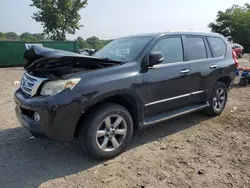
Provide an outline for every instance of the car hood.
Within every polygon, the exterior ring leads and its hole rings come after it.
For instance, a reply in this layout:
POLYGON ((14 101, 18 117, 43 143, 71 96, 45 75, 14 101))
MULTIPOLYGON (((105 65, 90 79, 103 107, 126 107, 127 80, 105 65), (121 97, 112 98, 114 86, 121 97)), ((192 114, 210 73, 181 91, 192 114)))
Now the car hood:
POLYGON ((88 58, 92 58, 94 57, 86 56, 82 55, 77 53, 71 52, 55 49, 39 46, 35 46, 35 45, 28 49, 26 50, 24 54, 24 59, 28 60, 29 61, 34 61, 43 57, 57 58, 66 57, 73 57, 88 58))
MULTIPOLYGON (((58 66, 64 64, 59 60, 64 59, 69 59, 74 60, 78 59, 82 62, 91 62, 96 63, 94 62, 102 63, 106 63, 110 65, 113 64, 120 64, 121 62, 114 61, 109 59, 105 59, 89 56, 87 56, 80 54, 56 49, 48 48, 41 46, 35 46, 35 45, 30 48, 26 50, 23 57, 27 60, 27 62, 24 68, 27 70, 28 69, 40 68, 45 66, 49 64, 54 66, 54 65, 58 64, 58 66)), ((68 64, 71 61, 67 61, 68 64)), ((74 61, 71 62, 74 63, 74 61)))

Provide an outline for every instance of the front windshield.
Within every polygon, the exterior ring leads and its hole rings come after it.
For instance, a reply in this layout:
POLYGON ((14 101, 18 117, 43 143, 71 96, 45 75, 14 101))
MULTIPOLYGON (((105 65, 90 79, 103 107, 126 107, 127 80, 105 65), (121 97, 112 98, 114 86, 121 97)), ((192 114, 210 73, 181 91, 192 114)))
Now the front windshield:
POLYGON ((145 45, 153 38, 148 36, 145 36, 141 37, 137 37, 123 38, 114 40, 95 53, 93 56, 95 57, 102 58, 107 58, 115 61, 126 62, 132 61, 136 59, 139 55, 145 46, 145 45))

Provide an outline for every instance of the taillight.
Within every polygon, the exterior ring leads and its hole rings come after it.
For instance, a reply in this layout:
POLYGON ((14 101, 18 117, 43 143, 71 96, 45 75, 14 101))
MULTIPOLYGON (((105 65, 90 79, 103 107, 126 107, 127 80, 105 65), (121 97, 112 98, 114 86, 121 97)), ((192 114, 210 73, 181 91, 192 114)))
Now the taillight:
POLYGON ((239 63, 237 59, 237 55, 236 55, 235 51, 232 51, 232 56, 234 60, 236 68, 236 70, 239 66, 239 63))

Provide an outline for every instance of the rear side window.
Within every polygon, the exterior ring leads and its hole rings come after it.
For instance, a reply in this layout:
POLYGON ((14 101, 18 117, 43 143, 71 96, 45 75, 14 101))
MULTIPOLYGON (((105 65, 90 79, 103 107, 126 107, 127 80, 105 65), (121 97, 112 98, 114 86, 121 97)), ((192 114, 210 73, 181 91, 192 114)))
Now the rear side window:
POLYGON ((204 41, 202 37, 186 37, 187 45, 187 56, 188 60, 193 60, 206 59, 207 57, 207 55, 204 41))
POLYGON ((209 43, 211 47, 213 53, 213 57, 221 57, 225 55, 226 51, 226 45, 224 41, 220 38, 214 37, 207 37, 209 43))
POLYGON ((164 57, 164 63, 168 63, 181 62, 183 61, 183 52, 182 39, 179 37, 172 37, 170 38, 166 38, 159 41, 153 49, 152 52, 162 52, 162 53, 164 57))

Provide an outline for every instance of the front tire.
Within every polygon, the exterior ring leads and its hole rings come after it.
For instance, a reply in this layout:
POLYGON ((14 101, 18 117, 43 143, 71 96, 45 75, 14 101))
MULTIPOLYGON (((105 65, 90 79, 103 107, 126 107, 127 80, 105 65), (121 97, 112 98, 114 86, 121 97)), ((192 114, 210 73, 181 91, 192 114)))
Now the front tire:
POLYGON ((213 90, 209 100, 210 107, 207 109, 207 113, 212 116, 219 116, 223 111, 226 105, 227 101, 228 94, 228 90, 226 86, 223 82, 218 81, 214 86, 213 90))
POLYGON ((81 141, 83 145, 86 149, 89 154, 95 158, 101 160, 106 160, 115 157, 121 153, 125 150, 129 142, 133 132, 133 123, 132 118, 129 112, 125 108, 120 105, 113 103, 105 103, 107 104, 102 104, 96 107, 86 118, 82 125, 82 130, 80 133, 81 141))

